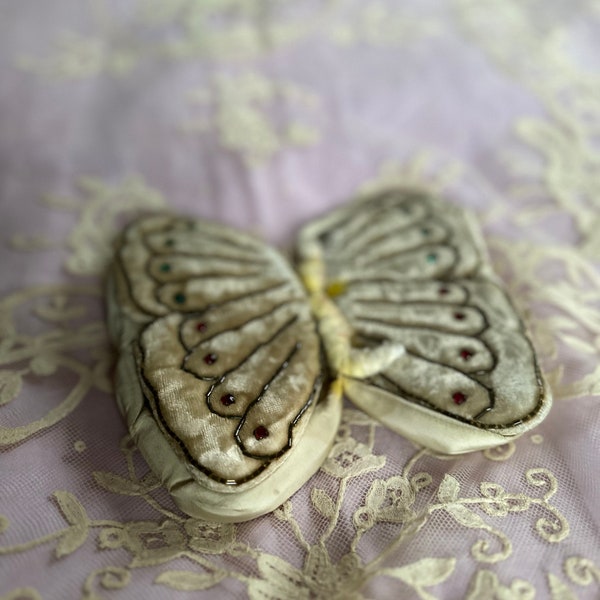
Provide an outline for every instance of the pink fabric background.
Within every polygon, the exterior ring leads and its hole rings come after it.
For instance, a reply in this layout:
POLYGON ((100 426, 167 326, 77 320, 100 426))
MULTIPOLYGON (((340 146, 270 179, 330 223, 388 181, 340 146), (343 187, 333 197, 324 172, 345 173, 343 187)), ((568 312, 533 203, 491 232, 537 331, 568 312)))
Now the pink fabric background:
MULTIPOLYGON (((499 538, 460 523, 446 510, 432 511, 426 524, 393 551, 380 567, 397 568, 433 557, 456 560, 452 575, 420 592, 389 574, 371 578, 356 593, 365 598, 462 598, 475 593, 477 573, 488 570, 506 590, 471 597, 530 598, 517 580, 528 582, 538 598, 597 598, 600 594, 598 379, 594 374, 600 353, 598 233, 590 224, 599 218, 600 14, 597 2, 378 2, 301 0, 259 3, 263 9, 232 1, 200 9, 201 2, 181 1, 182 10, 159 21, 160 11, 151 1, 0 0, 0 237, 2 241, 0 294, 0 370, 22 373, 22 389, 12 398, 3 379, 5 402, 0 413, 0 513, 9 524, 1 535, 0 578, 0 598, 30 598, 32 587, 44 598, 194 598, 155 581, 165 569, 206 572, 184 556, 145 566, 131 563, 135 550, 102 548, 97 535, 110 522, 163 522, 165 518, 135 496, 113 493, 98 484, 94 472, 128 474, 120 443, 126 431, 107 383, 111 353, 103 326, 101 274, 112 236, 129 216, 123 185, 132 175, 144 183, 137 208, 149 208, 156 193, 171 210, 214 219, 260 233, 269 242, 287 249, 301 223, 347 200, 366 185, 385 179, 433 186, 479 214, 494 261, 528 323, 557 397, 549 418, 505 451, 506 460, 496 461, 481 453, 450 459, 423 455, 412 473, 429 472, 433 482, 418 495, 413 508, 426 514, 447 474, 459 481, 461 497, 480 498, 480 482, 495 482, 510 491, 541 499, 543 492, 527 484, 526 471, 543 467, 557 479, 557 490, 550 501, 568 522, 568 534, 554 543, 536 533, 536 522, 549 516, 542 504, 499 518, 472 510, 511 540, 511 553, 493 563, 475 559, 471 549, 478 539, 488 540, 491 554, 500 548, 499 538), (65 516, 51 496, 59 489, 74 495, 97 525, 77 549, 57 558, 57 538, 20 548, 66 528, 65 516), (69 414, 14 443, 6 432, 44 418, 71 393, 81 376, 72 361, 86 371, 88 389, 69 414), (92 573, 111 566, 127 570, 131 579, 118 590, 104 584, 92 573), (58 322, 41 318, 35 310, 60 306, 64 295, 67 308, 82 306, 84 310, 58 322), (242 79, 250 74, 262 78, 263 90, 245 103, 242 79), (263 141, 269 131, 279 142, 258 157, 247 140, 263 141), (60 45, 66 31, 100 48, 92 61, 86 44, 60 45), (566 563, 573 557, 585 562, 585 576, 572 577, 566 563), (183 56, 168 56, 167 43, 188 42, 183 56), (305 126, 305 137, 286 134, 293 122, 305 126), (117 57, 129 57, 128 67, 119 72, 114 66, 117 57), (250 106, 264 121, 242 118, 250 106), (92 178, 95 192, 81 186, 81 178, 92 178), (63 197, 62 207, 43 200, 63 197), (234 33, 243 24, 247 37, 234 33), (571 594, 559 597, 560 584, 571 594), (189 128, 202 117, 202 128, 189 128)), ((398 476, 419 449, 382 427, 376 427, 373 455, 385 458, 385 466, 352 480, 335 529, 325 545, 333 566, 350 550, 354 515, 375 479, 398 476)), ((285 524, 269 515, 237 527, 236 540, 260 552, 278 556, 300 571, 308 554, 285 524)), ((308 544, 315 545, 327 524, 311 505, 311 490, 319 487, 335 497, 339 481, 322 470, 291 501, 308 544)), ((377 557, 400 534, 400 524, 384 524, 364 535, 357 552, 364 562, 377 557)), ((241 577, 229 576, 197 597, 232 598, 263 597, 241 577)), ((261 570, 250 556, 205 555, 222 569, 258 579, 261 570)), ((341 580, 333 590, 305 577, 315 597, 350 597, 341 580)), ((353 438, 366 444, 368 425, 353 423, 353 438)), ((152 492, 162 505, 176 510, 165 492, 152 492)), ((145 474, 144 462, 136 455, 137 474, 145 474)))

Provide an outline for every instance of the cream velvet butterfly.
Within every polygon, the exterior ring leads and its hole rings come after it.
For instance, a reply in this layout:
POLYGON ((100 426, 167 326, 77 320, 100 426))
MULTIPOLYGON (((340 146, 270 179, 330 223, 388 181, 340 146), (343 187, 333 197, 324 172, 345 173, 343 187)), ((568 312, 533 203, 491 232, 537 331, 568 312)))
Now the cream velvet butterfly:
POLYGON ((549 411, 551 400, 524 327, 490 267, 473 218, 452 205, 416 191, 394 190, 349 204, 306 226, 300 233, 296 251, 301 281, 280 253, 248 235, 215 223, 164 215, 148 216, 130 225, 121 236, 108 284, 109 329, 120 350, 117 377, 117 398, 132 435, 149 464, 187 514, 222 521, 245 521, 274 509, 303 485, 325 460, 340 424, 342 391, 355 404, 392 429, 417 442, 440 452, 460 453, 501 444, 538 424, 549 411))

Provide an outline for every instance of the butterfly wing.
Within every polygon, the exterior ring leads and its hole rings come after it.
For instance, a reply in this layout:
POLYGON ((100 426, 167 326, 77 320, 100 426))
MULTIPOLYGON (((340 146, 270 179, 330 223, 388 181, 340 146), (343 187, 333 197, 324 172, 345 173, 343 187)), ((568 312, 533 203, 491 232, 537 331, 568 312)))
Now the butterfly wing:
POLYGON ((304 288, 281 255, 252 237, 213 223, 160 215, 141 219, 125 230, 118 247, 109 283, 109 326, 120 349, 117 383, 117 398, 138 447, 184 511, 196 517, 241 521, 272 510, 299 488, 320 466, 333 442, 341 412, 339 399, 322 397, 326 387, 319 340, 304 288))
POLYGON ((396 190, 352 203, 305 227, 299 238, 300 271, 313 297, 313 305, 331 364, 343 379, 345 392, 354 403, 391 428, 417 442, 442 452, 460 453, 501 444, 535 426, 547 414, 552 399, 538 367, 536 356, 522 323, 489 264, 485 248, 472 217, 459 208, 422 193, 408 190, 396 190))

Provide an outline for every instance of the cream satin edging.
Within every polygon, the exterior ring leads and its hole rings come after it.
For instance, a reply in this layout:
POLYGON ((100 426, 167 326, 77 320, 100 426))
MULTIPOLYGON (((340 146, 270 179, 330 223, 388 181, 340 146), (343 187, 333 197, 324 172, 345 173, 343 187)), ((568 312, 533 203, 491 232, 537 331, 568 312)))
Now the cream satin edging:
POLYGON ((438 413, 385 391, 377 389, 363 382, 342 377, 344 391, 352 400, 354 404, 371 416, 383 422, 390 428, 418 444, 444 454, 462 454, 502 445, 521 435, 543 420, 550 408, 549 403, 545 403, 533 420, 526 424, 504 429, 481 429, 438 413))
POLYGON ((341 416, 341 396, 338 385, 333 386, 329 395, 316 407, 302 438, 288 451, 284 459, 279 461, 274 471, 269 471, 268 476, 237 486, 223 487, 223 491, 211 490, 201 484, 202 474, 196 480, 168 443, 150 412, 144 405, 144 399, 140 387, 135 382, 138 376, 133 353, 123 353, 118 365, 120 385, 117 389, 119 404, 124 413, 132 435, 141 453, 183 511, 193 517, 224 522, 239 522, 252 519, 275 509, 301 487, 327 457, 332 446, 341 416), (127 403, 123 403, 123 397, 128 398, 127 403))

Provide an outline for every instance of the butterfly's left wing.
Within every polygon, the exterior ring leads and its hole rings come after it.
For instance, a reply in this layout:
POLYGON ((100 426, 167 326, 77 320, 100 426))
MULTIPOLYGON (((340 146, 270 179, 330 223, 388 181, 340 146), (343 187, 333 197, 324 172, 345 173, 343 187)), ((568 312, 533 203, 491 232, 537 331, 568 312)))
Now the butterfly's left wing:
POLYGON ((193 516, 224 521, 244 521, 274 509, 300 487, 320 467, 334 439, 341 412, 339 397, 329 396, 319 340, 305 291, 299 280, 280 254, 255 238, 216 223, 159 215, 143 218, 126 229, 117 248, 108 286, 109 329, 120 352, 117 374, 117 398, 132 435, 145 458, 183 510, 193 516))
POLYGON ((311 296, 331 366, 338 373, 351 400, 384 424, 419 443, 443 452, 460 453, 501 444, 538 424, 550 409, 551 395, 539 369, 535 353, 522 322, 490 266, 482 240, 472 217, 457 207, 424 193, 407 190, 393 190, 346 205, 303 228, 299 241, 299 267, 311 296))

